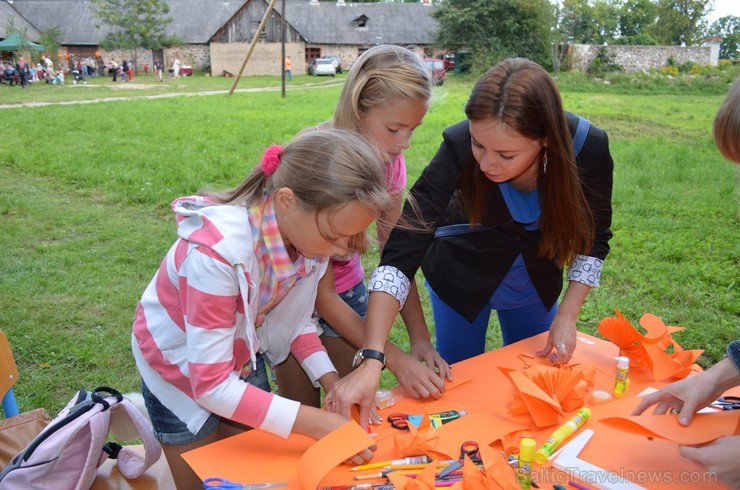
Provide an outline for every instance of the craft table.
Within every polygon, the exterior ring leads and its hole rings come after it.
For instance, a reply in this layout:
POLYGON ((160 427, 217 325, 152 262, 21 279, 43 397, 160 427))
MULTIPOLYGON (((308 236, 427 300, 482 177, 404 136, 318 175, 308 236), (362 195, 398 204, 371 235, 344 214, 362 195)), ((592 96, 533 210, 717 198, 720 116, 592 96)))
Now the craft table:
MULTIPOLYGON (((545 343, 546 333, 453 365, 454 381, 440 400, 416 400, 404 395, 401 387, 394 390, 399 396, 399 403, 380 412, 381 416, 394 412, 413 414, 433 413, 448 410, 464 410, 471 414, 439 427, 439 444, 458 456, 462 441, 473 440, 503 451, 501 436, 519 429, 527 429, 539 447, 556 428, 576 412, 569 412, 559 417, 557 425, 537 429, 528 414, 512 415, 510 408, 516 391, 504 371, 508 369, 522 371, 537 363, 550 363, 546 360, 532 357, 545 343)), ((677 442, 622 431, 598 420, 610 416, 627 417, 638 402, 637 395, 647 388, 660 388, 670 381, 654 382, 647 372, 633 369, 629 372, 631 383, 627 395, 599 405, 591 405, 587 395, 584 402, 593 412, 585 427, 595 432, 578 457, 606 470, 600 477, 608 478, 609 472, 649 489, 728 488, 690 461, 680 457, 677 442)), ((292 435, 286 440, 260 430, 253 430, 187 453, 185 459, 201 478, 219 476, 240 483, 269 482, 288 482, 291 489, 303 489, 307 481, 320 481, 320 486, 351 484, 354 474, 347 465, 334 465, 333 460, 341 461, 332 452, 342 450, 342 439, 316 442, 304 436, 292 435), (306 478, 306 467, 320 473, 311 480, 306 478), (311 447, 313 461, 299 460, 311 447), (329 463, 325 470, 318 468, 329 463)), ((612 392, 618 349, 614 344, 579 332, 577 345, 571 364, 594 365, 595 374, 591 388, 612 392)), ((383 461, 400 458, 393 441, 402 433, 385 422, 373 428, 378 449, 372 461, 383 461)), ((547 464, 534 466, 533 478, 542 488, 551 489, 554 484, 566 485, 573 475, 554 468, 552 458, 547 464)), ((740 423, 732 423, 736 433, 740 433, 740 423)), ((681 430, 676 420, 676 431, 681 430)))

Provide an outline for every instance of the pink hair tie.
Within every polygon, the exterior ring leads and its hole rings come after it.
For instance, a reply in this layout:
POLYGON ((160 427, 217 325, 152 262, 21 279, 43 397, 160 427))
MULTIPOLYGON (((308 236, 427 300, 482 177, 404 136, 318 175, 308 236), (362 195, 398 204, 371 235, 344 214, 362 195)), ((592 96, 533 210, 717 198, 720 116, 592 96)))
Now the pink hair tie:
POLYGON ((280 154, 283 148, 282 146, 278 145, 272 145, 266 149, 264 153, 261 161, 259 165, 261 169, 265 176, 271 176, 275 172, 278 167, 280 163, 280 154))

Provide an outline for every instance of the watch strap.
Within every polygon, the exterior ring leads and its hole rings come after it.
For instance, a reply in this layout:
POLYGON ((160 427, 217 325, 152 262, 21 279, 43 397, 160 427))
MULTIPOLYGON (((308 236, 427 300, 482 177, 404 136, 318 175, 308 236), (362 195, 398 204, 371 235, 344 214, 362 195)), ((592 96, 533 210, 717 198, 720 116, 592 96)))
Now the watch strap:
POLYGON ((384 368, 386 364, 386 357, 384 353, 378 350, 370 349, 362 348, 364 349, 360 349, 358 353, 360 358, 356 365, 358 365, 365 359, 374 359, 380 361, 384 368))

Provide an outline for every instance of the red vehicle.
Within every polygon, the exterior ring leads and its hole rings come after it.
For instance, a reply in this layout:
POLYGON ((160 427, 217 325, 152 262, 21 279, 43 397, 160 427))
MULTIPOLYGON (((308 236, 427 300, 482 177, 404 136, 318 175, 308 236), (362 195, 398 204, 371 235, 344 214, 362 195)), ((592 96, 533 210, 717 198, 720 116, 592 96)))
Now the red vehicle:
POLYGON ((453 54, 448 54, 444 55, 443 60, 444 66, 446 71, 453 71, 455 67, 455 55, 453 54))
POLYGON ((434 84, 437 85, 443 85, 446 77, 446 73, 443 60, 439 59, 429 58, 425 58, 424 61, 428 68, 429 68, 432 75, 434 84))

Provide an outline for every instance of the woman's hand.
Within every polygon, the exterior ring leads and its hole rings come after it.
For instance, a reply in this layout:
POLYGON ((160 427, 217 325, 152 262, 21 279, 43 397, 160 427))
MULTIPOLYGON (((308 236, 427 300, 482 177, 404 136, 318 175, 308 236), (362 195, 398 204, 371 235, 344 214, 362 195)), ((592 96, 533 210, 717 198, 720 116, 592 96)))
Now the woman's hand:
POLYGON ((550 327, 546 344, 544 349, 536 353, 538 356, 547 357, 555 364, 567 364, 570 360, 575 350, 576 342, 576 322, 574 318, 566 318, 560 315, 559 310, 550 327))
POLYGON ((740 465, 738 465, 738 455, 740 455, 740 436, 724 436, 702 447, 682 446, 679 448, 681 456, 691 460, 709 472, 715 475, 731 488, 740 488, 740 465))
POLYGON ((410 355, 414 358, 422 362, 428 367, 432 369, 438 374, 440 378, 453 381, 452 371, 449 365, 436 350, 428 339, 411 341, 410 351, 410 355))
POLYGON ((674 382, 651 394, 643 397, 631 415, 640 415, 651 406, 656 405, 653 414, 665 414, 670 410, 679 411, 679 421, 683 426, 688 426, 696 411, 708 405, 714 401, 726 390, 740 383, 740 376, 736 368, 729 359, 725 358, 705 372, 674 382))
POLYGON ((550 328, 545 348, 536 353, 542 357, 547 357, 555 364, 568 364, 575 350, 577 337, 576 323, 582 306, 591 288, 584 284, 574 281, 570 281, 550 328))
POLYGON ((332 389, 324 398, 324 402, 327 409, 341 415, 347 419, 351 419, 351 407, 355 405, 359 406, 360 425, 367 430, 371 412, 375 402, 375 394, 378 389, 382 364, 371 359, 365 361, 352 372, 335 383, 332 389))
POLYGON ((431 397, 437 399, 441 397, 445 390, 445 379, 432 369, 412 356, 402 352, 389 358, 388 367, 393 373, 401 386, 405 389, 408 394, 414 398, 427 398, 431 397))

